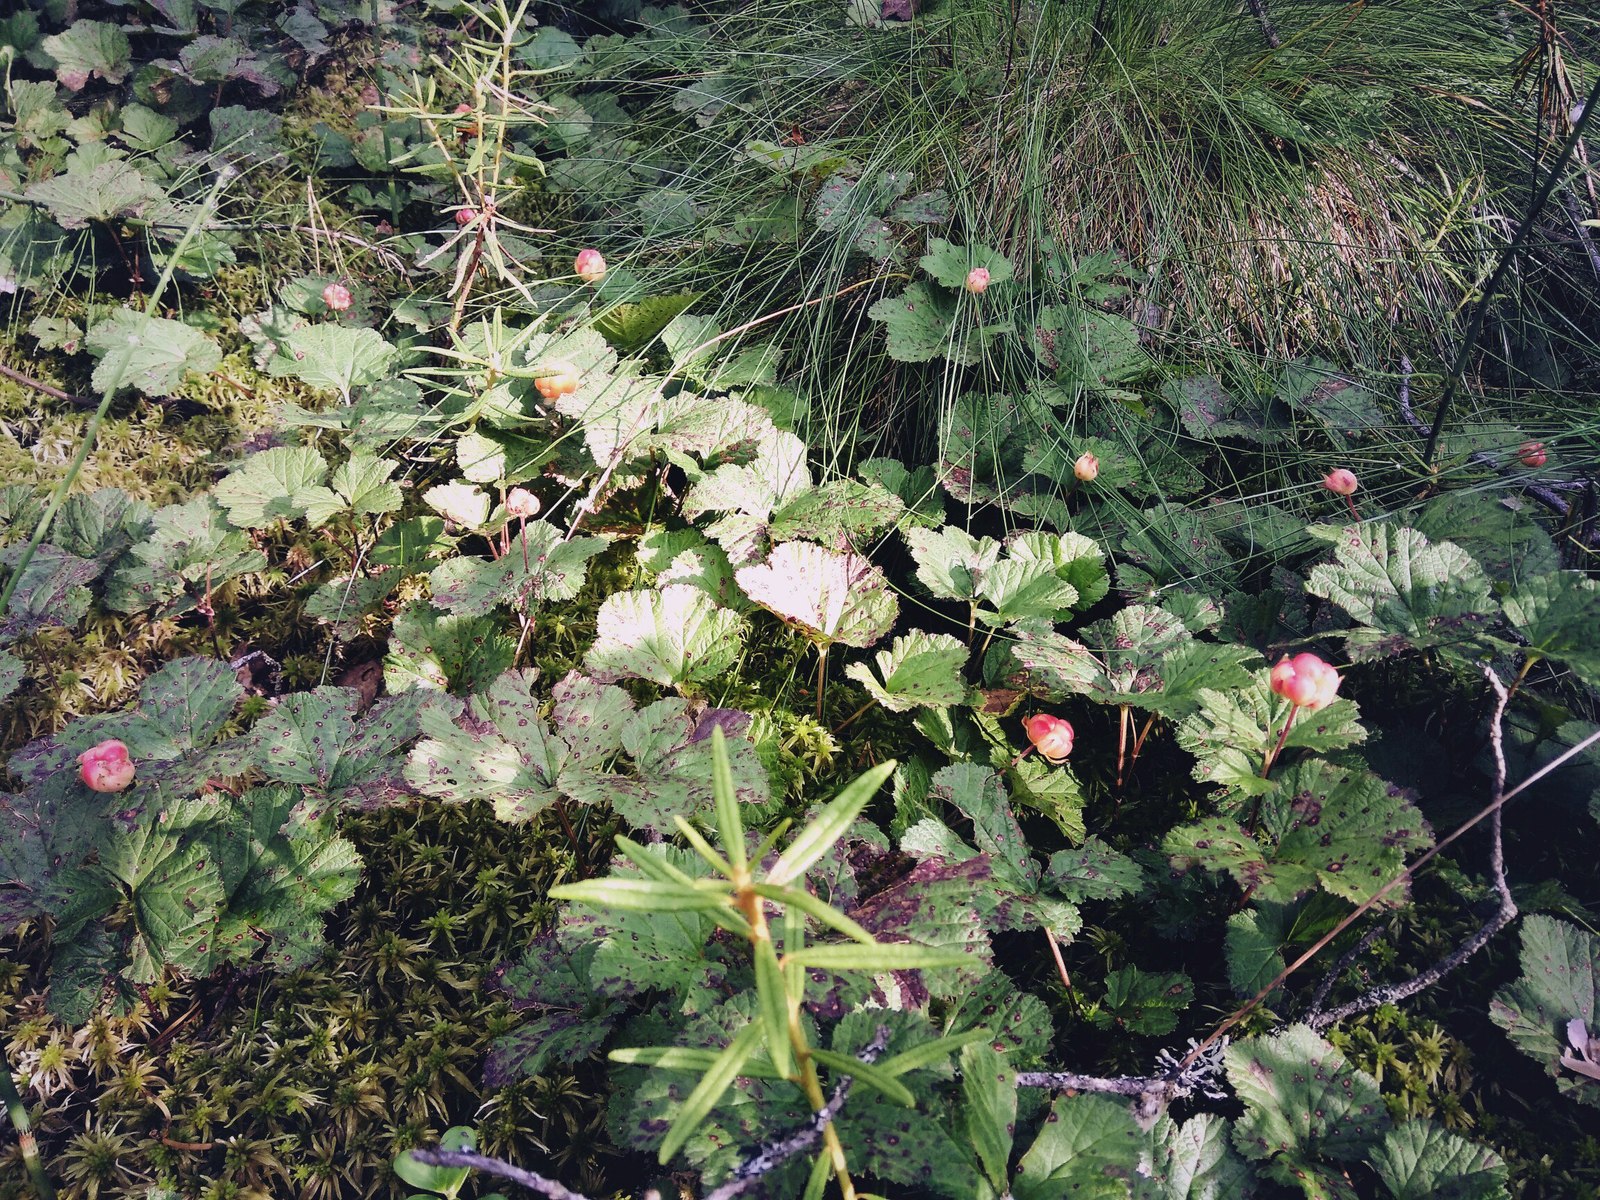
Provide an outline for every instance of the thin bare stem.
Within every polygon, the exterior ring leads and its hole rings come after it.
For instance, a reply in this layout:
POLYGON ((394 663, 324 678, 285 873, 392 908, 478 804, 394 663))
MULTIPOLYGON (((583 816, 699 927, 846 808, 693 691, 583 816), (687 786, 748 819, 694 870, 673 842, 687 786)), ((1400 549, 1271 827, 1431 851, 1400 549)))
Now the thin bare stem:
POLYGON ((91 399, 66 392, 0 363, 0 375, 58 400, 80 408, 95 408, 98 402, 91 399))
POLYGON ((1503 812, 1501 807, 1506 779, 1506 767, 1503 743, 1503 720, 1512 694, 1491 669, 1486 667, 1483 672, 1498 698, 1489 729, 1490 744, 1495 765, 1495 782, 1490 817, 1490 876, 1498 901, 1496 911, 1450 954, 1402 983, 1379 986, 1344 1004, 1324 1012, 1315 1005, 1305 1020, 1314 1028, 1321 1028, 1383 1004, 1398 1002, 1434 984, 1467 960, 1516 917, 1518 910, 1511 893, 1505 873, 1502 827, 1503 812))
POLYGON ((1046 937, 1060 978, 1069 995, 1073 994, 1074 989, 1058 940, 1052 931, 1047 927, 1042 929, 1046 937))
POLYGON ((1336 937, 1397 889, 1404 887, 1422 867, 1480 823, 1496 814, 1502 806, 1600 741, 1599 729, 1544 765, 1508 791, 1496 798, 1403 870, 1391 881, 1358 906, 1312 946, 1284 968, 1257 993, 1221 1022, 1190 1054, 1188 1061, 1192 1061, 1236 1026, 1280 986, 1287 978, 1309 962, 1336 937))

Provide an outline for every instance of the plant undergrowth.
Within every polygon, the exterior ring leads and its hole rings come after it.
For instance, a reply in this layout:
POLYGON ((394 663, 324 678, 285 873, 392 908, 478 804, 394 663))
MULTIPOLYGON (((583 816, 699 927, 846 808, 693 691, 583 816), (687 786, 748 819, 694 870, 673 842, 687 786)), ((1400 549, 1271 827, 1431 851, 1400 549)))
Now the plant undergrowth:
POLYGON ((1557 161, 1594 65, 1591 19, 1452 6, 880 2, 667 5, 51 2, 1 19, 0 292, 0 713, 0 1041, 30 1140, 0 1141, 0 1197, 485 1195, 505 1170, 598 1195, 1273 1197, 1579 1197, 1600 1182, 1600 899, 1588 846, 1599 810, 1594 177, 1584 150, 1557 161), (1563 171, 1447 418, 1436 406, 1469 307, 1546 167, 1563 171))

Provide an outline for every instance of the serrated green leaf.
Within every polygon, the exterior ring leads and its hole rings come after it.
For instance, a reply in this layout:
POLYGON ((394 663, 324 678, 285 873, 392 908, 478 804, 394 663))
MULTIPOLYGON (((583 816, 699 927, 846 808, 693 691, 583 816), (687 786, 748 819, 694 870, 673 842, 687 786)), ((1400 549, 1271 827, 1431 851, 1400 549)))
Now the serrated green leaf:
POLYGON ((1151 1131, 1151 1156, 1148 1174, 1135 1181, 1134 1196, 1139 1200, 1231 1200, 1252 1194, 1252 1173, 1228 1143, 1228 1120, 1215 1114, 1203 1114, 1180 1125, 1164 1114, 1151 1131))
POLYGON ((897 460, 889 458, 873 458, 857 464, 857 472, 862 478, 883 488, 901 500, 908 525, 926 528, 937 528, 944 523, 944 506, 939 492, 937 479, 931 466, 922 466, 910 471, 897 460))
POLYGON ((322 525, 340 512, 348 511, 357 516, 377 515, 394 511, 402 506, 403 500, 399 487, 388 479, 397 465, 394 461, 379 458, 358 451, 346 462, 333 470, 330 488, 310 487, 298 497, 304 504, 306 520, 313 526, 322 525))
POLYGON ((985 571, 978 588, 978 600, 987 604, 976 611, 978 620, 989 627, 999 626, 1030 618, 1053 622, 1067 619, 1080 598, 1076 588, 1057 577, 1050 564, 1035 560, 1022 560, 1007 557, 985 571))
POLYGON ((57 79, 72 92, 81 91, 91 77, 98 77, 111 84, 121 84, 131 67, 131 49, 128 37, 118 24, 81 18, 64 31, 44 38, 39 46, 54 63, 57 79))
POLYGON ((10 760, 9 769, 20 777, 38 781, 69 768, 80 753, 108 739, 122 740, 137 765, 136 785, 168 783, 175 789, 198 784, 213 764, 219 773, 243 773, 244 760, 214 764, 203 754, 229 719, 244 693, 235 673, 227 664, 206 658, 190 657, 172 660, 142 682, 137 705, 126 710, 75 719, 59 733, 28 744, 10 760))
POLYGON ((955 312, 952 302, 936 295, 932 289, 920 282, 914 282, 899 296, 880 298, 868 311, 869 318, 885 323, 888 340, 887 349, 890 357, 898 361, 920 363, 944 354, 956 361, 965 361, 963 354, 964 342, 955 333, 955 312))
POLYGON ((1569 1022, 1582 1021, 1587 1032, 1600 1031, 1600 939, 1576 926, 1540 913, 1525 917, 1521 925, 1520 977, 1494 995, 1489 1010, 1490 1018, 1505 1031, 1514 1045, 1556 1079, 1560 1091, 1592 1107, 1600 1107, 1600 1088, 1586 1076, 1566 1069, 1561 1062, 1562 1055, 1575 1054, 1568 1033, 1569 1022))
POLYGON ((1585 682, 1600 688, 1600 601, 1600 585, 1574 572, 1557 571, 1523 579, 1503 601, 1506 617, 1527 643, 1527 654, 1563 663, 1585 682))
POLYGON ((1225 940, 1225 952, 1228 980, 1236 995, 1252 997, 1276 977, 1286 966, 1283 947, 1288 935, 1288 912, 1286 906, 1269 902, 1260 902, 1228 918, 1225 940))
POLYGON ((1235 1125, 1234 1144, 1246 1158, 1261 1162, 1267 1175, 1289 1186, 1300 1185, 1310 1200, 1356 1195, 1340 1175, 1322 1168, 1321 1159, 1341 1164, 1363 1162, 1392 1126, 1374 1079, 1348 1064, 1343 1055, 1305 1026, 1295 1025, 1278 1034, 1232 1043, 1224 1053, 1228 1078, 1247 1110, 1235 1125))
MULTIPOLYGON (((1251 803, 1259 826, 1254 836, 1226 817, 1216 816, 1172 830, 1162 844, 1180 870, 1196 864, 1230 873, 1240 886, 1267 900, 1286 902, 1317 886, 1357 904, 1368 900, 1400 874, 1407 852, 1431 845, 1433 839, 1422 816, 1409 801, 1370 772, 1337 766, 1321 759, 1307 759, 1284 773, 1276 786, 1251 803)), ((1386 898, 1391 905, 1405 902, 1404 889, 1398 889, 1386 898)))
POLYGON ((679 584, 651 590, 612 593, 602 604, 597 619, 597 638, 585 656, 585 667, 595 679, 607 683, 630 678, 643 679, 665 686, 681 688, 706 683, 725 675, 743 652, 744 620, 736 613, 717 606, 710 596, 697 587, 679 584))
POLYGON ((847 549, 896 522, 905 511, 901 499, 881 486, 839 478, 800 493, 789 500, 773 514, 768 535, 777 542, 803 537, 837 549, 847 549))
POLYGON ((361 697, 355 689, 325 686, 283 697, 273 711, 255 724, 247 738, 259 766, 268 779, 301 785, 309 791, 311 805, 319 811, 341 805, 370 809, 398 802, 410 795, 401 778, 402 763, 397 752, 417 735, 429 713, 451 711, 454 703, 422 689, 384 697, 358 718, 361 697))
POLYGON ((332 821, 305 821, 294 814, 301 797, 297 788, 258 786, 238 797, 213 843, 228 900, 217 933, 218 959, 248 963, 266 940, 268 962, 281 971, 309 963, 323 946, 323 916, 354 893, 361 876, 361 857, 354 845, 335 835, 332 821))
POLYGON ((898 603, 882 571, 862 556, 831 551, 809 543, 793 542, 778 546, 762 565, 737 569, 736 578, 742 590, 753 600, 823 645, 838 642, 859 648, 868 648, 888 633, 898 615, 898 603))
POLYGON ((19 687, 27 672, 25 664, 8 651, 0 650, 0 701, 4 701, 19 687))
POLYGON ((1308 532, 1334 545, 1335 562, 1312 568, 1306 591, 1337 603, 1363 626, 1345 633, 1353 657, 1368 659, 1382 657, 1408 649, 1440 647, 1459 654, 1468 653, 1496 609, 1487 580, 1477 563, 1452 542, 1433 544, 1415 530, 1375 523, 1348 527, 1314 526, 1308 532))
POLYGON ((997 563, 1003 548, 1001 543, 987 537, 977 538, 954 526, 946 526, 936 529, 912 528, 905 531, 904 536, 916 565, 916 579, 935 598, 971 602, 975 600, 985 573, 997 563))
POLYGON ((1022 1158, 1012 1182, 1015 1200, 1051 1200, 1068 1195, 1096 1200, 1126 1197, 1138 1166, 1144 1138, 1126 1105, 1100 1094, 1057 1097, 1036 1140, 1022 1158))
POLYGON ((495 561, 464 557, 450 558, 434 569, 430 577, 435 606, 460 616, 481 617, 504 605, 528 614, 545 603, 572 600, 578 593, 587 574, 589 561, 610 543, 607 537, 583 536, 567 539, 553 525, 538 519, 527 521, 505 554, 495 561))
POLYGON ((338 391, 348 404, 352 388, 370 385, 388 376, 395 368, 398 356, 397 349, 371 328, 328 323, 302 325, 292 330, 267 364, 268 373, 275 377, 292 377, 312 387, 338 391))
POLYGON ((1104 1028, 1124 1028, 1134 1033, 1163 1036, 1177 1027, 1176 1013, 1187 1007, 1193 998, 1193 984, 1187 975, 1180 973, 1152 973, 1130 965, 1115 970, 1107 976, 1105 997, 1094 1017, 1094 1023, 1104 1028))
MULTIPOLYGON (((1289 702, 1271 691, 1268 669, 1253 672, 1249 685, 1224 692, 1202 687, 1197 694, 1197 711, 1179 721, 1175 734, 1180 745, 1196 756, 1195 778, 1253 794, 1270 790, 1270 785, 1260 777, 1266 754, 1277 742, 1291 711, 1289 702)), ((1367 737, 1353 702, 1339 698, 1322 710, 1298 713, 1284 743, 1284 750, 1298 748, 1321 753, 1363 743, 1367 737)))
POLYGON ((247 535, 230 525, 213 496, 205 495, 188 502, 163 508, 153 515, 148 534, 120 560, 107 584, 106 605, 119 612, 132 612, 178 600, 178 607, 192 607, 195 598, 239 575, 265 569, 265 556, 255 549, 247 535))
POLYGON ((212 491, 216 499, 227 511, 230 522, 242 528, 263 528, 281 520, 294 520, 306 515, 308 506, 317 502, 318 493, 327 492, 320 486, 327 477, 328 465, 314 448, 288 446, 270 449, 251 455, 242 466, 229 474, 212 491))
POLYGON ((1005 256, 985 245, 975 244, 965 246, 953 244, 940 238, 930 238, 928 244, 928 250, 919 261, 919 265, 940 284, 951 289, 964 289, 970 271, 980 267, 989 271, 989 287, 1009 282, 1015 273, 1012 264, 1005 256))
POLYGON ((1506 1166, 1493 1151, 1471 1142, 1424 1119, 1412 1119, 1387 1132, 1369 1157, 1373 1168, 1388 1189, 1393 1200, 1501 1200, 1508 1196, 1506 1166))
POLYGON ((85 342, 86 348, 99 360, 90 382, 103 394, 113 389, 132 388, 148 396, 171 396, 191 373, 207 375, 221 364, 221 349, 203 332, 179 321, 147 316, 130 309, 115 309, 108 318, 90 326, 85 342))
POLYGON ((384 666, 385 687, 393 695, 415 685, 438 690, 477 691, 514 665, 515 641, 493 617, 462 617, 438 612, 424 602, 414 602, 396 614, 384 666))
POLYGON ((845 674, 859 683, 873 700, 892 712, 903 712, 919 706, 945 706, 963 703, 969 689, 961 674, 971 651, 959 640, 951 635, 914 631, 896 638, 889 649, 877 652, 875 661, 881 681, 865 663, 850 663, 845 668, 845 674))
POLYGON ((1144 871, 1133 860, 1111 848, 1098 838, 1088 838, 1081 847, 1057 852, 1049 860, 1048 872, 1052 883, 1063 897, 1074 902, 1117 898, 1124 895, 1137 894, 1145 885, 1144 871))

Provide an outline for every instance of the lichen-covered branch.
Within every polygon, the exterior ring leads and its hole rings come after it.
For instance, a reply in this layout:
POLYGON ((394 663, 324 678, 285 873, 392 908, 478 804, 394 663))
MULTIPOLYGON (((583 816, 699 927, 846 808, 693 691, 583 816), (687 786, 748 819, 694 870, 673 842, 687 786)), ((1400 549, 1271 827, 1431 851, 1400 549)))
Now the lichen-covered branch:
MULTIPOLYGON (((846 1076, 837 1083, 826 1104, 815 1112, 808 1123, 789 1134, 765 1144, 751 1157, 737 1167, 731 1178, 706 1195, 705 1200, 733 1200, 785 1162, 812 1149, 821 1141, 824 1132, 841 1110, 851 1090, 853 1078, 846 1076)), ((876 1029, 874 1038, 855 1056, 868 1065, 876 1060, 887 1046, 890 1034, 889 1026, 881 1025, 876 1029)))
POLYGON ((1320 1006, 1324 993, 1321 988, 1305 1021, 1313 1028, 1318 1029, 1385 1004, 1398 1002, 1432 985, 1466 961, 1516 917, 1518 911, 1505 876, 1502 824, 1507 772, 1503 744, 1503 722, 1511 694, 1492 669, 1485 667, 1484 673, 1497 698, 1489 729, 1495 774, 1490 822, 1490 877, 1499 902, 1494 913, 1449 955, 1403 982, 1375 987, 1354 999, 1331 1010, 1322 1010, 1320 1006))
MULTIPOLYGON (((841 1110, 851 1090, 854 1078, 847 1076, 839 1080, 826 1103, 804 1126, 759 1148, 754 1155, 738 1166, 728 1180, 706 1195, 704 1200, 734 1200, 788 1160, 813 1149, 841 1110)), ((539 1174, 489 1156, 467 1151, 441 1150, 412 1150, 413 1158, 426 1165, 469 1168, 517 1183, 551 1200, 585 1200, 589 1198, 539 1174)), ((889 1026, 879 1025, 871 1041, 855 1057, 866 1065, 875 1062, 887 1047, 890 1036, 889 1026)))
POLYGON ((1015 1078, 1019 1087, 1065 1090, 1127 1096, 1136 1100, 1141 1113, 1151 1115, 1173 1100, 1185 1098, 1197 1093, 1216 1100, 1224 1097, 1220 1084, 1227 1039, 1222 1038, 1206 1046, 1196 1046, 1192 1039, 1188 1055, 1165 1049, 1158 1053, 1155 1073, 1147 1076, 1102 1077, 1062 1071, 1020 1072, 1015 1078))
POLYGON ((590 1200, 585 1196, 536 1173, 492 1157, 474 1152, 445 1150, 412 1150, 412 1155, 417 1161, 431 1166, 466 1167, 517 1183, 552 1200, 590 1200))

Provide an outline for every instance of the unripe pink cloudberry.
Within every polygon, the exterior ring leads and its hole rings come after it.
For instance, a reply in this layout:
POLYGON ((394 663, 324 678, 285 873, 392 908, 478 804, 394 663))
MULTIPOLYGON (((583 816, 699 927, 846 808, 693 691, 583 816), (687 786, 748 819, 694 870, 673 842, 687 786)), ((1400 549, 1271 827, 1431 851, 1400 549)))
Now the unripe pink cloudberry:
POLYGON ((80 780, 90 789, 99 792, 117 792, 125 789, 134 781, 136 769, 125 744, 118 740, 110 739, 102 742, 78 756, 80 780))
POLYGON ((351 307, 352 299, 351 294, 347 287, 336 282, 327 284, 320 295, 324 303, 331 311, 340 312, 347 311, 351 307))
POLYGON ((1358 490, 1358 480, 1354 473, 1347 469, 1341 468, 1331 472, 1324 478, 1323 483, 1326 488, 1336 494, 1347 497, 1351 496, 1358 490))
POLYGON ((593 248, 585 248, 579 252, 575 259, 574 273, 587 284, 598 284, 607 274, 607 263, 601 252, 593 248))
POLYGON ((974 295, 981 295, 986 291, 991 279, 991 272, 985 267, 975 267, 969 271, 964 284, 965 290, 974 295))
POLYGON ((506 495, 505 504, 507 514, 514 518, 531 518, 539 512, 540 504, 537 496, 527 489, 520 487, 512 487, 506 495))
POLYGON ((1522 465, 1531 468, 1543 467, 1547 461, 1547 454, 1543 442, 1529 441, 1522 444, 1518 452, 1518 458, 1522 465))
POLYGON ((1065 762, 1070 755, 1074 745, 1074 729, 1068 721, 1048 714, 1037 714, 1023 719, 1024 728, 1031 743, 1048 762, 1055 764, 1065 762))
POLYGON ((1080 482, 1089 482, 1097 478, 1099 471, 1099 462, 1097 457, 1091 453, 1086 452, 1076 459, 1074 465, 1074 475, 1080 482))
POLYGON ((1292 657, 1285 655, 1270 672, 1270 684, 1272 691, 1290 701, 1292 705, 1315 712, 1333 703, 1341 681, 1336 669, 1313 653, 1302 653, 1292 657))

